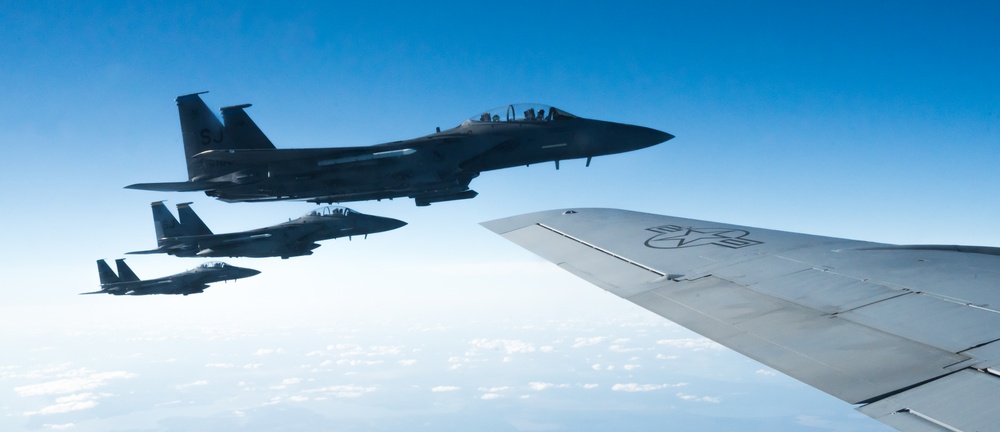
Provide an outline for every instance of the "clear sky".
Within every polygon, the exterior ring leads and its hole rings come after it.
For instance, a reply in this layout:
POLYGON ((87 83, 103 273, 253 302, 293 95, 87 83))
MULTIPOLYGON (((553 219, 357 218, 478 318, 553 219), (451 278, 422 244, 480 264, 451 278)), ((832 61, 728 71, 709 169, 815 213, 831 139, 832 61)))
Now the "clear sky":
MULTIPOLYGON (((761 366, 571 276, 481 228, 478 222, 526 212, 562 207, 612 207, 754 226, 891 243, 1000 245, 1000 108, 999 9, 993 2, 475 2, 391 3, 165 2, 11 2, 0 3, 0 161, 3 292, 0 321, 0 430, 282 430, 356 429, 609 430, 671 426, 672 430, 886 430, 850 406, 761 366), (123 190, 130 183, 186 180, 175 96, 205 90, 210 108, 252 102, 248 112, 278 148, 366 145, 414 137, 453 126, 483 110, 519 101, 546 103, 580 116, 652 127, 677 135, 673 141, 643 151, 579 161, 485 173, 471 183, 479 198, 416 208, 411 200, 347 203, 358 211, 406 220, 408 227, 362 239, 328 241, 309 258, 224 260, 263 271, 262 275, 188 297, 125 298, 75 295, 98 288, 94 260, 154 247, 149 201, 191 202, 216 233, 283 222, 315 208, 307 203, 226 204, 198 194, 123 190)), ((156 277, 193 268, 203 260, 137 255, 128 261, 140 277, 156 277)))

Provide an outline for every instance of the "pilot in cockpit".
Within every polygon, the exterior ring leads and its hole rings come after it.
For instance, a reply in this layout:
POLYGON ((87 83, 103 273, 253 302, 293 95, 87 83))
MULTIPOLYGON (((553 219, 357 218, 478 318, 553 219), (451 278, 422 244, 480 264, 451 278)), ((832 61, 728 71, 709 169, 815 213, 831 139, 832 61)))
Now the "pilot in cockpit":
POLYGON ((537 116, 538 120, 545 120, 545 109, 543 108, 539 108, 537 116))
POLYGON ((534 108, 530 108, 524 112, 525 118, 527 120, 532 121, 530 120, 535 120, 535 112, 534 108))

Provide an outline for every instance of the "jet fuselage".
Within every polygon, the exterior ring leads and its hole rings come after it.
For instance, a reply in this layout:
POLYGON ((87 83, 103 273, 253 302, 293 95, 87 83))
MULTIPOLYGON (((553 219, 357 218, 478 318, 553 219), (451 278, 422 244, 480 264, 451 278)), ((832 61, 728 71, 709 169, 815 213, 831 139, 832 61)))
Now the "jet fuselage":
POLYGON ((177 98, 190 177, 188 182, 134 184, 128 188, 164 191, 204 191, 207 195, 229 202, 244 202, 301 199, 319 203, 330 203, 410 197, 419 205, 477 196, 468 184, 482 172, 547 162, 586 158, 588 166, 592 157, 632 151, 655 145, 673 138, 671 134, 644 127, 582 118, 545 105, 511 105, 484 112, 454 128, 418 138, 370 146, 302 149, 277 149, 244 112, 245 105, 222 108, 225 126, 215 118, 196 94, 177 98))

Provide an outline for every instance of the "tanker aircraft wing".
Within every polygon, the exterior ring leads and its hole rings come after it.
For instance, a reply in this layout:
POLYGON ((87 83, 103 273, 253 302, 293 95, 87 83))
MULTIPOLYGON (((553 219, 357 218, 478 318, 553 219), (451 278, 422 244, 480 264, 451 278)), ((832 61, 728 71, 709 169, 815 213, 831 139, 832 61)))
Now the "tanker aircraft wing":
POLYGON ((817 236, 611 209, 574 209, 538 212, 482 223, 485 227, 591 283, 801 381, 856 406, 861 412, 901 431, 993 431, 1000 422, 1000 306, 1000 248, 974 246, 894 245, 817 236))

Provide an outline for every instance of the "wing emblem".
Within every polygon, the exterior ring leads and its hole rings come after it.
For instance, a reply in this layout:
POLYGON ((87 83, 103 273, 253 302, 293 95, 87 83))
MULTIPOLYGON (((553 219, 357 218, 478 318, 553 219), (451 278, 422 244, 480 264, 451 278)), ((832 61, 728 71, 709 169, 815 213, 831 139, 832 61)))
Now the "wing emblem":
POLYGON ((721 228, 701 228, 683 227, 676 225, 665 225, 645 229, 657 234, 644 242, 647 247, 659 249, 674 249, 710 245, 715 245, 734 249, 761 244, 763 242, 747 238, 749 232, 741 229, 721 228))

